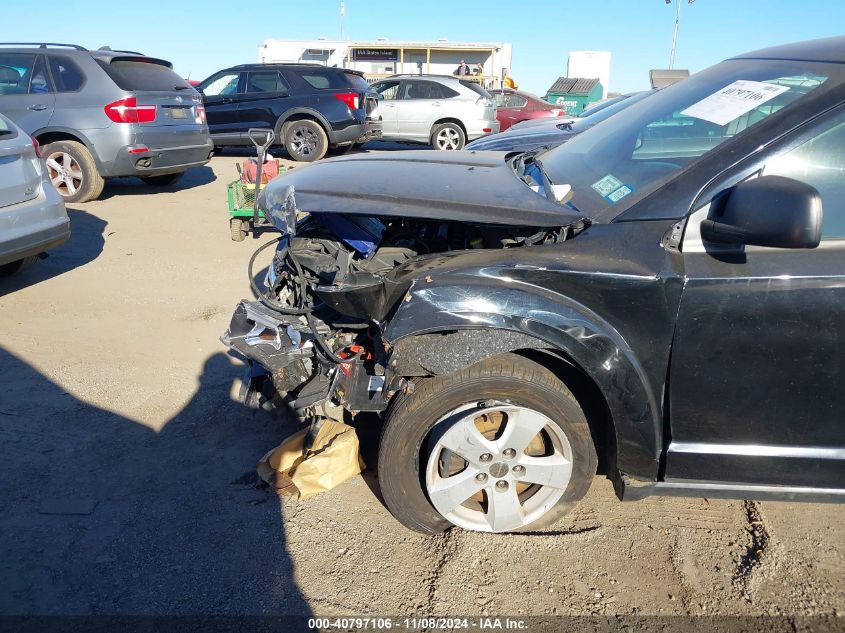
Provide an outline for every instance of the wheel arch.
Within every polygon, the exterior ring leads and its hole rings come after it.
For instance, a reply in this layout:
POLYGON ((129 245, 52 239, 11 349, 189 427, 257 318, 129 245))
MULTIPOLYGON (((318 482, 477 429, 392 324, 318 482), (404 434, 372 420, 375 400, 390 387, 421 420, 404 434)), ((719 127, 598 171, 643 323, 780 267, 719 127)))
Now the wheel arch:
POLYGON ((467 289, 440 287, 433 303, 431 292, 403 301, 387 325, 384 338, 390 346, 390 366, 397 373, 409 377, 451 372, 497 354, 513 352, 525 355, 547 367, 574 389, 595 424, 595 437, 605 449, 607 472, 613 478, 616 469, 637 479, 657 480, 663 435, 662 413, 659 401, 638 359, 619 333, 591 310, 573 302, 539 305, 535 297, 533 308, 523 297, 513 296, 503 289, 485 289, 486 296, 496 295, 491 302, 510 307, 507 315, 461 309, 459 303, 475 300, 467 297, 467 289))
POLYGON ((32 135, 42 147, 51 143, 62 141, 66 141, 77 142, 83 145, 91 155, 97 167, 98 171, 101 175, 104 173, 104 167, 91 141, 84 135, 77 130, 73 130, 68 128, 44 128, 35 132, 32 135))
POLYGON ((330 144, 335 144, 335 135, 333 130, 327 119, 317 111, 309 108, 294 108, 284 113, 277 122, 275 130, 279 143, 284 145, 284 137, 283 133, 285 124, 295 121, 302 120, 312 120, 316 122, 322 127, 328 138, 330 144))
POLYGON ((448 123, 452 123, 458 125, 461 129, 464 135, 464 139, 465 143, 468 142, 467 136, 467 132, 466 127, 460 119, 453 117, 443 117, 436 120, 432 125, 430 129, 430 133, 429 137, 433 138, 435 128, 441 124, 448 123))
POLYGON ((616 460, 616 436, 613 420, 607 400, 598 384, 584 369, 562 351, 551 347, 543 340, 518 332, 506 330, 465 329, 443 331, 409 335, 397 341, 393 348, 391 365, 396 372, 407 378, 419 376, 449 374, 497 355, 511 353, 524 357, 548 369, 570 389, 584 412, 588 422, 600 461, 600 470, 605 474, 613 474, 616 460))

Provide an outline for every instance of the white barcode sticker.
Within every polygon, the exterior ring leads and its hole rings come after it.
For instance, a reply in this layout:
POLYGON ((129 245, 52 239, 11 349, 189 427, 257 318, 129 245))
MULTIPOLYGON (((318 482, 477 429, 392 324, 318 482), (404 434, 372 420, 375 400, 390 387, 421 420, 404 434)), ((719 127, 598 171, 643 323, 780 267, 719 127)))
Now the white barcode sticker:
POLYGON ((789 90, 789 87, 762 82, 743 80, 738 80, 682 111, 680 114, 711 122, 717 125, 723 126, 783 93, 789 90))

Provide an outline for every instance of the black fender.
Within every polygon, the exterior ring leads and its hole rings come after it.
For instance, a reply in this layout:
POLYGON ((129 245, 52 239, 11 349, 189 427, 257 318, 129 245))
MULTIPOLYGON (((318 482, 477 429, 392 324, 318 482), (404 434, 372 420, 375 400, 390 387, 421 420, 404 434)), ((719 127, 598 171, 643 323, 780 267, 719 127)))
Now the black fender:
POLYGON ((284 139, 282 135, 282 128, 285 123, 293 117, 297 115, 305 115, 318 121, 325 130, 331 144, 335 143, 335 133, 327 119, 317 111, 313 109, 304 107, 297 107, 287 111, 281 116, 277 122, 275 130, 278 139, 281 144, 284 144, 284 139))
POLYGON ((414 375, 413 366, 432 373, 457 369, 498 353, 528 348, 557 350, 592 379, 605 398, 613 423, 617 449, 616 466, 620 471, 639 479, 655 480, 658 474, 662 437, 662 415, 659 397, 662 387, 652 385, 639 359, 621 334, 597 313, 579 302, 557 293, 529 290, 521 286, 451 285, 429 284, 416 280, 384 326, 383 339, 392 353, 390 362, 397 372, 404 368, 414 375), (419 349, 427 334, 475 330, 475 335, 443 340, 439 349, 447 356, 433 361, 438 356, 419 349))

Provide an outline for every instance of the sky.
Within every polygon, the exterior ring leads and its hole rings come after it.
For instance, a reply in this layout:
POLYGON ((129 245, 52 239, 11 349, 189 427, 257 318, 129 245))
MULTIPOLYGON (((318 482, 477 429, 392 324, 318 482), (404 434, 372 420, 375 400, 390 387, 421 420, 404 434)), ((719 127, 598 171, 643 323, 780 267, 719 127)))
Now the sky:
MULTIPOLYGON (((369 41, 381 36, 391 40, 511 42, 513 46, 512 75, 521 88, 543 95, 558 76, 565 75, 568 52, 574 50, 611 51, 612 57, 609 91, 628 92, 649 87, 648 70, 668 67, 676 8, 660 0, 429 0, 425 3, 406 0, 345 0, 345 38, 369 41)), ((38 1, 0 0, 0 21, 3 41, 48 41, 136 50, 172 61, 177 72, 193 79, 202 79, 220 69, 237 64, 258 61, 257 47, 267 38, 290 39, 336 38, 340 37, 340 0, 261 0, 256 2, 224 0, 146 0, 142 2, 119 2, 96 0, 63 0, 59 12, 38 1)), ((675 67, 695 72, 738 53, 789 42, 845 34, 845 3, 841 0, 703 0, 681 0, 681 18, 675 67)))

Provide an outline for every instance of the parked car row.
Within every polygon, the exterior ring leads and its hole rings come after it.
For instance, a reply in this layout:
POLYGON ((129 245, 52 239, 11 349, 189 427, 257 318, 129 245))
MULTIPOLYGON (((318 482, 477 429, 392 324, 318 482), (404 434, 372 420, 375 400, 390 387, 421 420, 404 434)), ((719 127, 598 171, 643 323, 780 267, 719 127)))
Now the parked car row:
POLYGON ((99 197, 107 178, 137 176, 152 186, 172 185, 189 168, 207 163, 215 148, 249 144, 247 133, 250 128, 273 128, 277 141, 295 161, 315 162, 333 149, 348 149, 374 138, 429 144, 440 150, 461 150, 467 142, 503 130, 522 120, 564 115, 563 110, 526 93, 504 90, 493 96, 475 81, 448 76, 397 75, 370 86, 360 71, 309 64, 246 64, 223 69, 201 82, 188 82, 177 75, 169 62, 134 52, 103 48, 93 51, 74 45, 37 43, 0 45, 0 109, 42 145, 50 179, 65 202, 84 202, 99 197))

